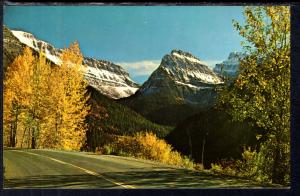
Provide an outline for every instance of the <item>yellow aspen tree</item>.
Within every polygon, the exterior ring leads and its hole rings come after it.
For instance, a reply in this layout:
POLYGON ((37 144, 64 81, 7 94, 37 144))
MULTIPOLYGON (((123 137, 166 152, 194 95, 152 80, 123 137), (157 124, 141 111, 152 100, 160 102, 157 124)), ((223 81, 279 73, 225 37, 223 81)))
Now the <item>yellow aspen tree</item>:
POLYGON ((81 64, 83 59, 77 41, 68 48, 63 51, 61 57, 63 65, 51 67, 51 63, 47 62, 45 56, 41 53, 39 58, 34 56, 30 48, 25 48, 23 55, 18 56, 12 64, 8 67, 4 84, 4 142, 6 146, 16 147, 17 143, 20 148, 24 146, 34 148, 57 148, 71 150, 79 150, 85 141, 87 128, 85 120, 90 108, 87 103, 89 97, 87 94, 87 83, 84 78, 85 67, 81 64))
POLYGON ((86 90, 87 84, 84 77, 85 66, 82 65, 83 57, 79 48, 78 42, 74 42, 76 43, 70 45, 70 47, 63 50, 61 57, 62 63, 58 70, 57 76, 62 84, 58 85, 61 87, 56 89, 56 96, 59 95, 58 110, 57 116, 58 114, 57 122, 59 129, 59 133, 60 148, 71 150, 79 150, 85 141, 86 137, 86 129, 85 118, 88 114, 90 107, 86 104, 89 97, 86 90))
POLYGON ((7 145, 11 147, 16 147, 17 139, 18 124, 20 123, 20 115, 23 110, 28 106, 30 94, 32 94, 32 89, 30 85, 30 81, 33 73, 32 65, 34 61, 34 57, 30 49, 26 47, 23 54, 17 57, 13 62, 7 69, 6 76, 4 83, 4 127, 6 131, 4 131, 4 138, 9 138, 7 145))
POLYGON ((49 129, 51 123, 50 119, 52 111, 49 109, 51 105, 51 101, 52 97, 51 98, 50 84, 49 80, 51 79, 51 63, 47 62, 45 57, 43 53, 39 53, 39 60, 37 57, 33 67, 34 73, 31 81, 31 85, 33 89, 32 96, 30 100, 30 104, 28 108, 28 113, 32 121, 32 130, 31 137, 32 148, 39 147, 51 147, 48 145, 51 141, 50 135, 52 135, 52 130, 49 129))
POLYGON ((44 136, 44 147, 51 148, 62 148, 60 144, 61 138, 62 118, 62 114, 64 111, 64 103, 65 96, 64 87, 65 81, 63 76, 63 72, 61 68, 57 66, 58 67, 52 67, 50 77, 48 81, 49 89, 49 95, 50 97, 48 106, 49 112, 47 116, 47 128, 48 130, 43 134, 44 136))

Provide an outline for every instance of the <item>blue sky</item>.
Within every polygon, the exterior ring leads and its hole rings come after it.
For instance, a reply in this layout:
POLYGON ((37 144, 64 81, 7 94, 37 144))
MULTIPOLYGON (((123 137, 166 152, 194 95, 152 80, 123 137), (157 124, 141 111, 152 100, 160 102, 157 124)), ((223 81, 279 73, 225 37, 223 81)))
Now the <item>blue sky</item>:
POLYGON ((156 69, 164 55, 170 53, 172 49, 179 49, 190 52, 210 65, 225 60, 231 51, 241 51, 240 42, 241 38, 233 28, 232 23, 232 19, 243 21, 242 7, 234 6, 6 6, 4 9, 4 24, 11 29, 16 29, 26 31, 34 34, 36 38, 46 41, 59 48, 63 48, 78 39, 83 54, 86 56, 108 60, 122 65, 130 74, 133 79, 140 83, 146 80, 150 73, 156 69))

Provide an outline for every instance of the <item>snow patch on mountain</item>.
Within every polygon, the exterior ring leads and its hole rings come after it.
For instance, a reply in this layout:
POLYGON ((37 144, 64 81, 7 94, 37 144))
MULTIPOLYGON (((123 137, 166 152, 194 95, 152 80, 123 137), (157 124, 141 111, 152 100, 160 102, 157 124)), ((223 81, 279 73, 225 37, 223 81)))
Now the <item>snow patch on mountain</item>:
MULTIPOLYGON (((102 85, 100 91, 103 94, 109 94, 111 98, 115 99, 119 99, 121 97, 127 97, 135 93, 138 89, 139 88, 136 88, 128 86, 116 86, 106 85, 102 85)), ((90 85, 96 88, 98 87, 93 85, 90 85)))
POLYGON ((206 64, 198 59, 191 57, 180 54, 176 52, 174 52, 171 54, 179 58, 188 60, 189 61, 195 63, 204 64, 206 64))
POLYGON ((194 78, 200 79, 202 81, 206 83, 213 84, 220 84, 224 82, 219 78, 214 75, 209 74, 195 71, 188 73, 188 75, 193 77, 194 78))
POLYGON ((11 32, 12 32, 14 36, 18 38, 20 42, 21 42, 32 48, 35 48, 33 42, 34 44, 34 41, 35 39, 33 35, 29 33, 21 31, 12 30, 11 32))
POLYGON ((197 86, 186 83, 181 82, 179 81, 175 81, 175 83, 180 85, 187 86, 190 88, 193 88, 198 90, 201 89, 210 89, 213 87, 205 87, 197 86))
POLYGON ((86 71, 88 76, 96 79, 100 79, 100 80, 113 83, 123 85, 124 78, 125 77, 121 78, 122 76, 114 74, 111 72, 106 70, 102 70, 92 67, 87 67, 87 71, 86 71))

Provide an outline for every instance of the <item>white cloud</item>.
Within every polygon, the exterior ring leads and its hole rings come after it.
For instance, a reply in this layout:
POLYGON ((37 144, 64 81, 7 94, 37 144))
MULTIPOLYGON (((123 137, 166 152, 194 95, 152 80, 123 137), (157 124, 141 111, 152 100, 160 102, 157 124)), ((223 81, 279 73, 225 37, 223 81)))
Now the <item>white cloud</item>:
POLYGON ((161 61, 159 60, 142 60, 144 61, 130 62, 118 62, 117 64, 121 65, 123 68, 129 72, 130 72, 131 75, 138 76, 146 76, 151 74, 159 65, 161 61))

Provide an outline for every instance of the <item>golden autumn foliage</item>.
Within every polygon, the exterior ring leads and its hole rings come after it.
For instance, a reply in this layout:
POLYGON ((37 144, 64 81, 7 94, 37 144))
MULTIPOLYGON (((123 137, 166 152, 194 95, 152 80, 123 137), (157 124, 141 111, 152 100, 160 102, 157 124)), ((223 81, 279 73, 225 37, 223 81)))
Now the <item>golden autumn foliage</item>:
POLYGON ((61 57, 62 62, 60 67, 51 67, 42 53, 37 57, 33 55, 31 49, 25 48, 23 55, 18 56, 8 68, 4 84, 4 145, 14 147, 49 148, 55 148, 71 150, 79 150, 85 139, 86 126, 84 120, 89 111, 89 107, 86 102, 88 98, 86 90, 87 84, 84 79, 84 67, 82 63, 83 58, 77 41, 68 48, 63 50, 61 57))
POLYGON ((119 136, 110 144, 104 147, 106 150, 111 152, 104 152, 108 154, 113 153, 127 156, 131 156, 144 159, 157 161, 161 163, 173 165, 180 166, 188 168, 194 168, 194 163, 186 157, 182 156, 179 152, 173 150, 170 144, 167 144, 164 140, 157 138, 156 134, 149 132, 144 133, 138 133, 134 136, 119 136))
POLYGON ((6 79, 4 82, 4 138, 7 142, 9 146, 15 146, 18 142, 17 138, 17 134, 20 135, 17 131, 21 121, 27 122, 26 115, 24 115, 24 111, 32 106, 31 100, 30 99, 33 95, 34 87, 32 86, 34 78, 34 67, 35 59, 32 54, 31 50, 29 48, 25 48, 23 55, 17 57, 12 64, 8 67, 6 75, 6 79))
POLYGON ((54 144, 56 148, 69 149, 79 149, 84 142, 85 138, 86 126, 84 122, 85 118, 89 111, 89 107, 86 103, 89 97, 86 91, 87 84, 84 78, 83 71, 84 73, 84 67, 82 64, 83 57, 80 51, 78 43, 76 42, 68 48, 64 50, 61 56, 62 63, 60 67, 54 68, 54 77, 51 81, 53 88, 51 93, 53 110, 52 114, 53 128, 55 131, 54 141, 61 141, 57 144, 54 144), (60 83, 56 85, 56 81, 60 81, 60 83))

